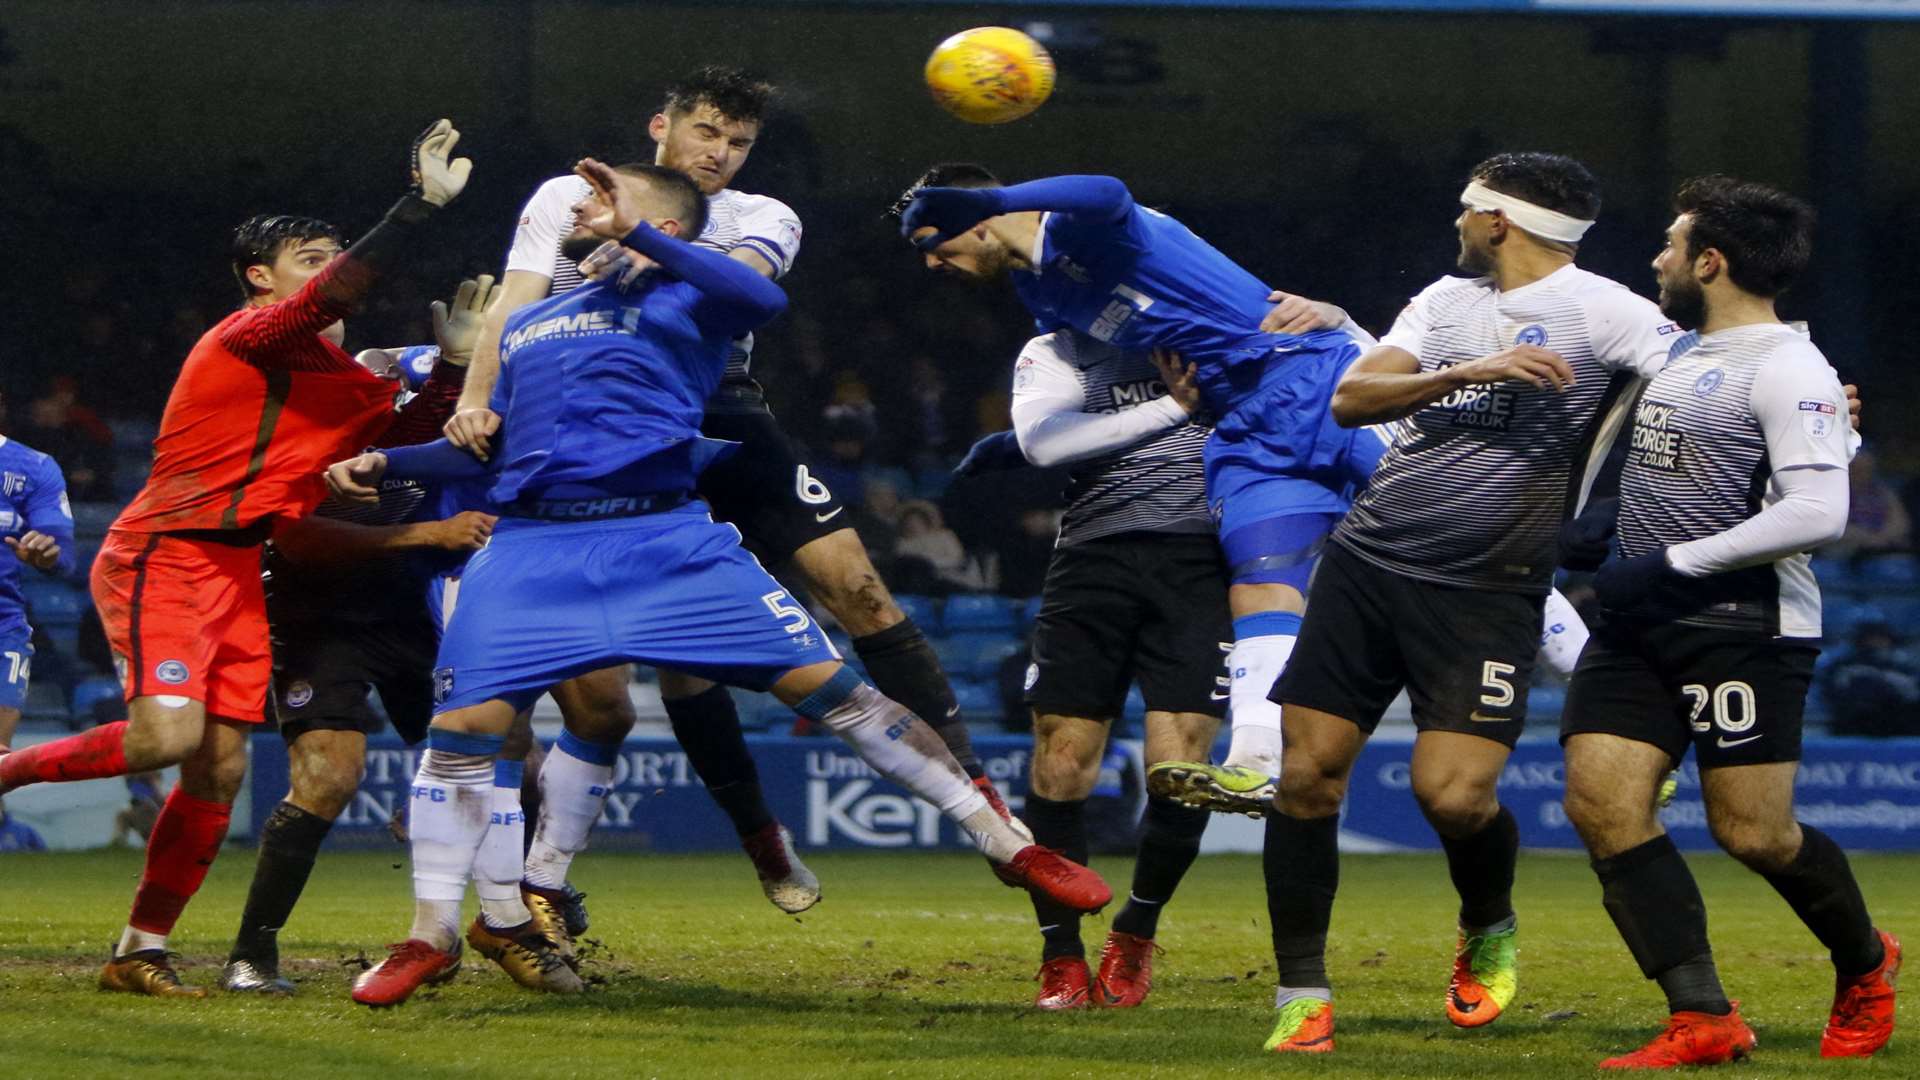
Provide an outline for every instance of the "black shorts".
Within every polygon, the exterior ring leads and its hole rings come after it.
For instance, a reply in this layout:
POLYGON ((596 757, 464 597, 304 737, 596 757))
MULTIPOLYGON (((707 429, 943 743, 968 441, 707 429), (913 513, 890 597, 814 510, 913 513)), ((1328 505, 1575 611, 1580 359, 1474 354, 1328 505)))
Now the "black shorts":
POLYGON ((748 547, 768 563, 783 562, 805 544, 852 525, 842 503, 812 472, 769 411, 749 412, 708 412, 701 428, 704 436, 741 443, 735 454, 704 471, 696 488, 717 519, 739 528, 748 547))
POLYGON ((1225 564, 1213 535, 1132 532, 1057 547, 1048 568, 1034 630, 1024 701, 1040 713, 1113 720, 1122 714, 1129 685, 1137 679, 1148 710, 1224 716, 1227 692, 1225 657, 1232 639, 1225 564))
POLYGON ((375 689, 396 733, 411 745, 424 739, 434 711, 432 672, 440 636, 424 610, 419 616, 369 623, 321 620, 278 623, 272 625, 272 702, 283 738, 289 743, 308 730, 339 730, 378 733, 383 722, 368 700, 375 689))
POLYGON ((1561 740, 1582 733, 1608 734, 1658 746, 1678 764, 1691 743, 1700 769, 1800 760, 1805 702, 1819 651, 1810 641, 1673 623, 1630 620, 1611 615, 1594 632, 1572 676, 1562 721, 1561 740))
POLYGON ((1297 644, 1270 697, 1276 702, 1318 710, 1348 719, 1370 734, 1403 687, 1409 693, 1416 729, 1472 733, 1513 747, 1524 725, 1530 683, 1542 632, 1544 597, 1511 592, 1447 586, 1422 581, 1375 566, 1338 543, 1329 543, 1310 586, 1305 617, 1297 644))

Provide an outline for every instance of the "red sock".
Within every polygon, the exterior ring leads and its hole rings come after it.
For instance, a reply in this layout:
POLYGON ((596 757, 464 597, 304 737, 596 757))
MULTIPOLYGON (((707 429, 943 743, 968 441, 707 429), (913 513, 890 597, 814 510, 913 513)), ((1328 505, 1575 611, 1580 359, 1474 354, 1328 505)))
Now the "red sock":
POLYGON ((11 790, 29 783, 77 781, 125 775, 127 771, 124 750, 127 721, 117 721, 75 735, 17 750, 0 757, 0 790, 11 790))
POLYGON ((165 802, 149 837, 144 871, 128 923, 138 930, 162 935, 169 933, 186 905, 204 881, 229 828, 232 806, 187 796, 176 786, 165 802))

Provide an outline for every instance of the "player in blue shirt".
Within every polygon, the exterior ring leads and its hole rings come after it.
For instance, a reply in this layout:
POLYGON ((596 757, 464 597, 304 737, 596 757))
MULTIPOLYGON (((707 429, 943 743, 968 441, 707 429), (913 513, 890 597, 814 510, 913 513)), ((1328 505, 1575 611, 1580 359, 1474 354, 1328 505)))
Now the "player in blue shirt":
POLYGON ((63 476, 51 457, 0 435, 0 535, 9 551, 0 555, 0 751, 7 749, 19 720, 28 690, 33 649, 20 582, 26 566, 55 577, 71 577, 75 570, 74 527, 63 476))
POLYGON ((1229 662, 1233 743, 1225 765, 1163 763, 1148 779, 1154 794, 1226 808, 1264 807, 1271 799, 1280 751, 1279 709, 1266 699, 1297 639, 1307 580, 1328 534, 1348 507, 1353 490, 1370 476, 1386 445, 1376 431, 1341 429, 1328 409, 1334 386, 1372 338, 1330 304, 1302 319, 1275 318, 1274 291, 1172 217, 1137 204, 1122 181, 1105 176, 1062 176, 1006 186, 978 165, 936 165, 896 205, 903 235, 922 252, 928 269, 976 280, 1008 279, 1043 331, 1070 329, 1139 354, 1157 348, 1176 351, 1190 363, 1215 428, 1205 447, 1207 493, 1232 577, 1230 596, 1236 640, 1229 662))
POLYGON ((417 912, 409 939, 354 984, 353 1000, 372 1006, 397 1004, 426 982, 450 978, 458 961, 460 906, 475 857, 487 832, 495 761, 514 716, 558 681, 624 661, 666 666, 722 683, 764 690, 843 737, 877 770, 940 808, 971 836, 1004 880, 1080 910, 1098 910, 1111 896, 1096 874, 1032 843, 1023 826, 994 812, 929 725, 868 686, 844 666, 823 633, 692 493, 698 473, 731 445, 699 436, 706 403, 721 378, 728 342, 763 325, 786 306, 779 287, 739 261, 675 239, 699 235, 707 202, 690 178, 662 166, 613 170, 588 158, 576 170, 595 191, 576 208, 577 232, 616 238, 655 267, 625 290, 614 280, 590 284, 517 310, 507 321, 491 409, 503 419, 490 461, 484 464, 446 442, 369 454, 331 467, 328 482, 344 496, 366 498, 383 476, 430 481, 489 476, 489 499, 502 517, 489 545, 469 560, 435 670, 437 711, 411 794, 409 817, 417 912))

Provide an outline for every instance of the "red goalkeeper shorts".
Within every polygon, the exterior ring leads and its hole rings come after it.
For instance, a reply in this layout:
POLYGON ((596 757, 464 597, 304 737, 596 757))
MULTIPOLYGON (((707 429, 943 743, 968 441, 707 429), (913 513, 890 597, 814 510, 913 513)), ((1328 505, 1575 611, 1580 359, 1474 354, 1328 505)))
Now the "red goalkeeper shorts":
POLYGON ((161 533, 139 533, 110 531, 91 570, 91 590, 128 701, 147 696, 175 696, 202 702, 209 716, 248 722, 263 722, 271 675, 271 652, 258 544, 240 546, 161 533))

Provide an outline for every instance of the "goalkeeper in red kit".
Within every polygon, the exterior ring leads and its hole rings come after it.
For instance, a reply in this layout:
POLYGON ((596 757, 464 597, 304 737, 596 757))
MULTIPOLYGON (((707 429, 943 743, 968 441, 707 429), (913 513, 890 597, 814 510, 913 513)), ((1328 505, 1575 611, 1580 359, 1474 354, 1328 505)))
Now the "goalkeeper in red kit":
POLYGON ((29 783, 85 780, 180 766, 180 778, 153 827, 129 922, 100 978, 101 989, 166 996, 204 996, 205 990, 182 985, 165 952, 167 936, 205 876, 228 829, 231 805, 246 775, 248 734, 264 718, 271 663, 260 549, 277 524, 309 515, 324 497, 323 467, 360 451, 394 422, 397 383, 366 370, 341 348, 341 321, 418 242, 421 227, 464 188, 472 163, 449 157, 459 133, 443 118, 416 139, 411 153, 412 187, 363 238, 342 252, 337 229, 311 218, 255 217, 236 232, 232 262, 247 302, 201 337, 188 356, 165 407, 149 482, 114 522, 91 571, 91 588, 128 700, 128 720, 0 756, 0 795, 29 783))

